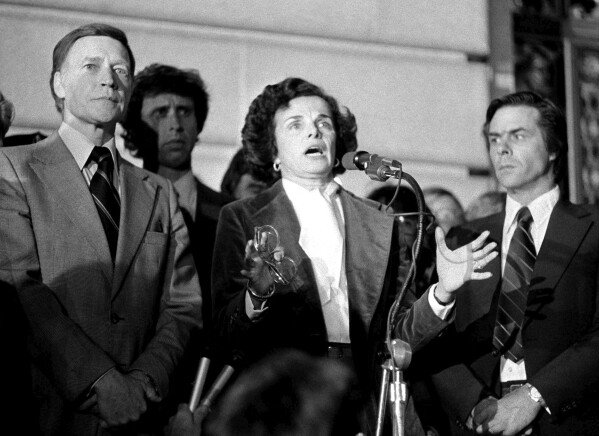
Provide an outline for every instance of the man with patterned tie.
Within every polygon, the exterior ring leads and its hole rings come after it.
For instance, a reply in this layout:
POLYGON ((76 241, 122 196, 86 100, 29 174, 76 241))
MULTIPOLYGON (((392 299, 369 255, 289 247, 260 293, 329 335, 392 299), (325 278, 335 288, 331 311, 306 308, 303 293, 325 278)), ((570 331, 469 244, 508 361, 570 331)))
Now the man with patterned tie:
POLYGON ((104 24, 90 24, 75 29, 59 41, 54 50, 51 89, 63 121, 57 132, 42 142, 0 151, 0 279, 15 287, 28 324, 28 341, 32 383, 41 434, 80 435, 123 431, 127 434, 154 434, 148 423, 151 413, 144 413, 168 394, 171 377, 193 330, 201 327, 201 301, 199 284, 190 249, 187 231, 171 182, 122 161, 115 147, 114 131, 128 103, 134 68, 134 58, 125 35, 121 30, 104 24))
POLYGON ((563 199, 558 183, 564 173, 567 150, 566 125, 562 112, 550 101, 530 92, 518 92, 492 101, 487 111, 484 131, 492 164, 499 182, 507 191, 505 211, 470 223, 463 228, 453 229, 446 238, 450 247, 460 246, 485 230, 501 249, 501 255, 482 268, 474 262, 473 269, 494 274, 490 280, 466 283, 454 296, 437 291, 440 301, 454 306, 455 321, 446 332, 429 344, 413 363, 413 367, 428 368, 433 375, 433 381, 455 434, 488 433, 492 434, 599 435, 599 317, 598 313, 599 253, 599 213, 595 207, 573 204, 563 199))

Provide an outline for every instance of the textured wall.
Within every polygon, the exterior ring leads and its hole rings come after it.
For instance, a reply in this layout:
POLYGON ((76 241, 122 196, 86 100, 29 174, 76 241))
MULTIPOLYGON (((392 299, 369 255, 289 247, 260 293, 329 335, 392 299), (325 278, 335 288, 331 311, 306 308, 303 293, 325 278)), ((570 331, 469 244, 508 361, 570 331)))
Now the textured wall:
MULTIPOLYGON (((488 54, 487 5, 479 0, 425 1, 419 0, 315 1, 228 1, 206 0, 194 2, 179 0, 161 2, 144 0, 98 1, 65 0, 23 1, 0 4, 0 89, 16 104, 17 116, 11 133, 40 128, 51 130, 61 121, 54 110, 48 86, 52 47, 66 32, 83 23, 101 21, 115 25, 127 31, 139 68, 156 61, 186 68, 197 68, 207 84, 212 98, 209 117, 194 156, 194 168, 207 183, 216 187, 231 155, 240 144, 239 134, 249 103, 266 85, 290 76, 300 76, 321 85, 355 113, 359 127, 359 138, 362 149, 399 159, 423 187, 438 184, 454 190, 465 204, 489 185, 487 178, 470 177, 468 169, 486 167, 488 162, 479 132, 488 100, 488 67, 484 63, 468 61, 469 55, 479 57, 488 54)), ((343 176, 346 185, 361 195, 377 186, 359 172, 343 176)))

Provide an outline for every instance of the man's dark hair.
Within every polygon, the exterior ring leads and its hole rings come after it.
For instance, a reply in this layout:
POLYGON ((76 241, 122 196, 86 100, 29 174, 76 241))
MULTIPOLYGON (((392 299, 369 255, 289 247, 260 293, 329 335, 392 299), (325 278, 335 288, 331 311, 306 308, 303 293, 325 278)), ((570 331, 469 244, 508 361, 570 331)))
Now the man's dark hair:
POLYGON ((355 383, 355 375, 348 367, 337 361, 321 357, 315 357, 298 350, 288 349, 274 352, 243 372, 217 403, 214 413, 208 417, 204 432, 210 436, 256 435, 337 436, 356 434, 358 426, 357 421, 358 400, 352 390, 355 383))
POLYGON ((202 131, 208 112, 209 97, 205 85, 198 72, 193 70, 183 70, 172 66, 155 63, 146 67, 135 76, 133 83, 131 98, 122 124, 126 132, 124 136, 126 147, 131 150, 134 156, 144 159, 144 167, 151 170, 146 164, 145 160, 152 161, 157 161, 157 137, 147 131, 152 129, 142 119, 142 108, 144 99, 166 93, 188 98, 193 100, 198 133, 202 131))
POLYGON ((542 132, 548 152, 554 153, 556 157, 553 166, 554 178, 555 182, 559 182, 563 177, 565 170, 567 151, 568 148, 566 120, 563 111, 554 103, 550 99, 542 97, 534 92, 526 91, 514 93, 492 100, 488 108, 486 114, 486 120, 483 128, 483 132, 488 150, 490 146, 488 141, 489 125, 495 114, 501 108, 507 106, 525 106, 537 109, 539 113, 538 125, 542 132))
POLYGON ((123 31, 110 25, 101 23, 92 23, 77 28, 65 35, 56 45, 53 52, 53 64, 50 79, 50 86, 52 95, 55 101, 55 105, 59 113, 62 113, 64 101, 56 95, 54 88, 54 76, 56 72, 60 70, 72 46, 78 39, 89 36, 106 36, 116 40, 121 43, 128 53, 130 65, 130 75, 133 76, 135 68, 135 60, 131 49, 128 43, 127 37, 123 31))
MULTIPOLYGON (((327 94, 319 87, 300 78, 288 78, 276 84, 266 86, 261 94, 254 99, 245 118, 245 124, 242 130, 242 142, 251 172, 257 179, 270 183, 280 178, 280 173, 274 171, 272 165, 277 155, 277 147, 275 139, 275 132, 274 117, 278 109, 288 107, 290 101, 296 98, 306 96, 317 96, 326 101, 330 108, 337 137, 336 144, 336 157, 340 162, 344 153, 357 150, 357 127, 354 115, 346 108, 343 114, 335 98, 327 94)), ((342 174, 345 170, 340 164, 333 168, 333 174, 342 174)))

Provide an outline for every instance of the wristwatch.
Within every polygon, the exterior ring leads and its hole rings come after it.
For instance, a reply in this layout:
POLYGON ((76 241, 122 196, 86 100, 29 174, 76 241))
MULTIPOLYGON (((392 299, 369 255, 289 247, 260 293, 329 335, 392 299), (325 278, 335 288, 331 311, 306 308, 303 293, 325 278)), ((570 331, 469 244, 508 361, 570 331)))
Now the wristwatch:
POLYGON ((540 392, 533 386, 529 383, 526 383, 525 386, 527 389, 528 394, 531 399, 535 402, 539 403, 542 407, 546 407, 546 404, 540 392))

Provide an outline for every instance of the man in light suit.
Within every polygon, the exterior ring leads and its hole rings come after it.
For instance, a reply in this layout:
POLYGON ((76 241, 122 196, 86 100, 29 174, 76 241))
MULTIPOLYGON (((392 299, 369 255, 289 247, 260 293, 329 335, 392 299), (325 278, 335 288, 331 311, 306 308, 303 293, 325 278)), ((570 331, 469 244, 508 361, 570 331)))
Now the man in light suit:
POLYGON ((488 109, 484 131, 492 163, 500 183, 508 192, 505 211, 472 222, 463 228, 454 229, 448 236, 449 246, 460 245, 486 230, 501 249, 501 256, 479 269, 494 274, 492 279, 478 283, 468 282, 454 294, 447 294, 437 287, 438 298, 445 304, 455 305, 455 321, 452 327, 428 346, 413 364, 431 367, 436 388, 456 434, 466 433, 564 435, 599 435, 599 300, 599 212, 595 207, 572 204, 562 198, 558 184, 564 170, 567 147, 565 118, 560 110, 550 101, 530 92, 519 92, 492 101, 488 109), (527 245, 535 258, 530 274, 518 269, 531 264, 522 257, 516 263, 511 242, 525 240, 515 236, 525 225, 515 219, 526 208, 532 217, 527 245), (504 303, 514 282, 527 283, 516 289, 525 290, 520 311, 523 317, 520 325, 514 315, 512 324, 501 321, 504 314, 512 316, 516 313, 504 303), (530 277, 528 282, 513 278, 515 269, 521 277, 530 277), (511 336, 506 341, 503 330, 511 336))
POLYGON ((126 163, 117 153, 114 140, 115 127, 128 102, 134 69, 134 58, 124 32, 106 24, 89 24, 74 30, 61 39, 54 49, 51 89, 64 120, 58 131, 42 142, 0 151, 0 279, 15 287, 29 327, 28 336, 33 392, 39 408, 39 424, 42 434, 99 434, 107 427, 125 430, 129 435, 138 432, 151 433, 152 429, 144 428, 144 412, 168 394, 169 381, 186 346, 191 331, 201 327, 201 301, 199 285, 189 246, 188 235, 171 182, 126 163), (119 219, 112 220, 118 234, 105 227, 103 197, 90 189, 100 178, 120 203, 119 219), (97 151, 104 152, 112 171, 105 172, 93 156, 97 151))

